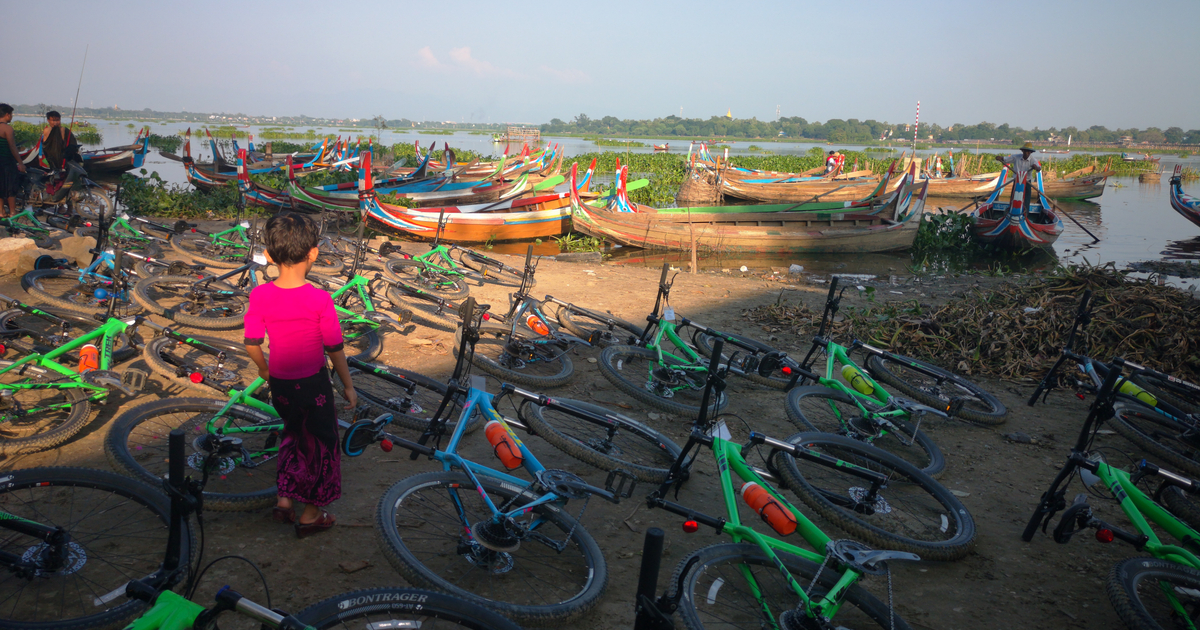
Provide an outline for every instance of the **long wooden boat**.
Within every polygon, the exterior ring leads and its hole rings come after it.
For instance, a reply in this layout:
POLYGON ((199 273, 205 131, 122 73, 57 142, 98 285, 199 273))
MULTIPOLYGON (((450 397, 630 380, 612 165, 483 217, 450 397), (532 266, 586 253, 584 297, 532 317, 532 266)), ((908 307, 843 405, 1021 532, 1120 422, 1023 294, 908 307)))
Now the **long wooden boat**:
MULTIPOLYGON (((89 175, 93 177, 104 175, 116 175, 142 166, 149 147, 149 128, 144 128, 138 132, 133 144, 94 150, 80 150, 83 166, 89 175)), ((34 145, 19 155, 22 162, 28 165, 39 165, 44 168, 52 168, 45 160, 40 137, 34 145)))
POLYGON ((1136 154, 1131 154, 1122 152, 1121 157, 1123 162, 1145 162, 1160 163, 1161 157, 1152 156, 1146 153, 1136 154))
MULTIPOLYGON (((571 193, 549 193, 532 197, 506 199, 490 203, 448 207, 411 209, 381 202, 375 194, 369 167, 360 169, 360 208, 375 222, 385 228, 412 237, 432 239, 441 225, 441 239, 449 242, 464 243, 494 242, 554 237, 569 231, 571 223, 571 193)), ((587 191, 584 184, 584 190, 572 189, 577 195, 587 191)), ((573 180, 577 168, 572 165, 573 180)), ((591 170, 584 182, 590 181, 591 170)), ((369 154, 363 158, 369 163, 369 154)))
POLYGON ((1027 186, 1031 185, 1029 173, 1011 175, 1012 182, 1009 186, 1010 172, 1007 168, 1001 175, 994 190, 985 203, 971 213, 973 223, 972 236, 976 241, 1011 251, 1020 252, 1038 249, 1050 249, 1064 230, 1063 222, 1054 211, 1044 191, 1041 172, 1034 172, 1035 178, 1027 208, 1024 199, 1027 186), (1006 188, 1011 191, 1007 202, 999 198, 1006 188))
POLYGON ((869 206, 837 210, 798 211, 772 206, 720 206, 708 208, 653 208, 629 202, 625 194, 624 178, 628 175, 626 166, 619 177, 617 198, 603 206, 583 203, 577 195, 572 195, 573 229, 626 246, 658 249, 687 250, 692 247, 729 253, 842 252, 877 252, 905 250, 911 246, 920 223, 928 188, 927 182, 916 183, 911 173, 899 179, 895 192, 869 206))
POLYGON ((253 182, 249 176, 249 170, 245 163, 246 149, 238 149, 237 166, 238 171, 237 180, 239 190, 248 204, 275 210, 288 209, 295 209, 295 205, 287 192, 253 182))
POLYGON ((1200 227, 1200 200, 1182 191, 1182 164, 1177 164, 1169 181, 1170 185, 1171 204, 1173 209, 1196 226, 1200 227))
MULTIPOLYGON (((1078 200, 1098 197, 1103 194, 1107 178, 1112 175, 1112 171, 1095 172, 1095 166, 1089 166, 1056 179, 1043 180, 1044 194, 1051 199, 1078 200)), ((980 175, 930 179, 930 197, 953 199, 975 199, 989 197, 1002 173, 988 173, 980 175)))

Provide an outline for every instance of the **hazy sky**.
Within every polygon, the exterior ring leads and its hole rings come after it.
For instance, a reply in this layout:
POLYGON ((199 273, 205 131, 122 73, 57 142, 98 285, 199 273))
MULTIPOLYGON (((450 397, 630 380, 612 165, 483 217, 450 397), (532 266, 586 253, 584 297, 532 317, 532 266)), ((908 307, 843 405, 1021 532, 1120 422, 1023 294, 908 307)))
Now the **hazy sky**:
POLYGON ((8 60, 0 74, 0 101, 22 104, 72 102, 86 45, 91 45, 80 93, 81 105, 279 115, 373 117, 486 122, 568 120, 579 114, 639 119, 681 114, 688 118, 723 114, 774 121, 777 112, 818 122, 837 117, 909 122, 920 99, 922 120, 941 124, 990 122, 1042 128, 1076 126, 1200 128, 1200 0, 989 2, 954 1, 872 2, 557 2, 475 1, 423 2, 328 1, 80 2, 2 0, 3 41, 8 60))

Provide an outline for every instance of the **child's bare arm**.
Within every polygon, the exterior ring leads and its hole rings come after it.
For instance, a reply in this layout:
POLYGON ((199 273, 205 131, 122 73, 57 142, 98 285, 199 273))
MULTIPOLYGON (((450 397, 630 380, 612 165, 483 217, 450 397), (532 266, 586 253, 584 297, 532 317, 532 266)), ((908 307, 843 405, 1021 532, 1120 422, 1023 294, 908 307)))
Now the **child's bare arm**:
POLYGON ((260 345, 245 345, 247 353, 258 368, 259 376, 264 379, 269 379, 268 365, 267 361, 260 345))
POLYGON ((357 400, 356 393, 353 386, 345 353, 343 349, 337 349, 339 350, 326 352, 329 356, 334 368, 344 387, 344 398, 351 408, 357 407, 357 400))

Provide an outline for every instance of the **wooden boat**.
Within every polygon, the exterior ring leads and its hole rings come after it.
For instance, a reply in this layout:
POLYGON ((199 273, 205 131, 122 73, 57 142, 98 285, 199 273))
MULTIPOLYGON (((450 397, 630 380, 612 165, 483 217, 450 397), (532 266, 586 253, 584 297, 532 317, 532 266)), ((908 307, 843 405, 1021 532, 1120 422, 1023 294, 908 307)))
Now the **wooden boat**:
POLYGON ((1037 249, 1050 249, 1064 230, 1063 222, 1053 210, 1051 203, 1046 197, 1040 172, 1035 172, 1034 188, 1031 192, 1028 208, 1025 204, 1026 187, 1030 185, 1028 173, 1013 176, 1007 168, 1002 174, 994 190, 985 203, 972 212, 972 237, 977 241, 1011 251, 1020 252, 1037 249), (1008 201, 1000 200, 1001 193, 1008 187, 1011 191, 1008 201), (1008 185, 1011 174, 1012 185, 1008 185))
MULTIPOLYGON (((1096 166, 1090 166, 1067 174, 1063 178, 1044 180, 1044 194, 1051 199, 1078 200, 1098 197, 1103 194, 1107 179, 1113 173, 1109 171, 1094 172, 1096 166)), ((950 199, 976 199, 988 197, 995 188, 1002 173, 988 173, 974 176, 958 176, 946 178, 935 178, 930 180, 930 197, 950 199)))
POLYGON ((624 167, 618 179, 618 193, 613 201, 604 205, 582 203, 578 195, 572 195, 574 229, 621 245, 656 249, 689 250, 694 242, 697 248, 732 253, 779 253, 804 252, 815 253, 900 251, 910 248, 920 223, 928 187, 926 182, 916 183, 911 173, 900 179, 895 192, 868 205, 839 210, 797 211, 784 206, 721 206, 705 208, 654 208, 628 202, 624 182, 628 170, 624 167))
MULTIPOLYGON (((409 236, 431 239, 441 230, 440 238, 448 242, 465 243, 520 240, 558 236, 568 231, 571 224, 571 193, 551 193, 525 198, 510 198, 490 203, 448 207, 412 209, 380 202, 375 193, 369 167, 360 169, 360 208, 375 222, 385 228, 409 236)), ((584 190, 571 189, 576 195, 587 191, 584 183, 584 190)), ((577 168, 573 164, 572 175, 573 181, 577 168)), ((362 157, 368 164, 370 159, 368 154, 362 157)), ((590 181, 591 170, 584 182, 590 181)))
POLYGON ((1121 155, 1122 161, 1129 162, 1148 162, 1159 163, 1162 157, 1154 157, 1146 153, 1138 154, 1130 154, 1123 152, 1121 155))
POLYGON ((275 210, 288 209, 294 209, 295 206, 287 192, 253 182, 249 176, 249 170, 245 163, 246 149, 238 149, 237 166, 238 171, 237 180, 239 190, 248 204, 275 210))
POLYGON ((1171 189, 1170 194, 1172 208, 1186 219, 1200 228, 1200 200, 1182 191, 1182 164, 1177 164, 1169 181, 1171 189))
MULTIPOLYGON (((144 128, 138 132, 133 144, 101 149, 79 151, 84 168, 90 176, 113 175, 123 173, 143 165, 145 156, 149 149, 149 128, 144 128)), ((36 143, 29 149, 19 155, 22 162, 28 165, 39 165, 43 168, 51 168, 44 158, 40 136, 36 143)))
POLYGON ((661 145, 652 145, 654 152, 665 152, 669 151, 669 143, 665 143, 661 145))

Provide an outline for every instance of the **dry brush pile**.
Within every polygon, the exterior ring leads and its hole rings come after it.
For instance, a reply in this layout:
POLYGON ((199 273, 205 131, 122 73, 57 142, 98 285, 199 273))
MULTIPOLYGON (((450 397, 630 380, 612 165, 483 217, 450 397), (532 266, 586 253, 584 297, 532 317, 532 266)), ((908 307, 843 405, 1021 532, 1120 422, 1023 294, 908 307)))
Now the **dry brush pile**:
MULTIPOLYGON (((1115 356, 1200 383, 1200 302, 1183 290, 1157 284, 1156 279, 1139 280, 1108 267, 1072 267, 1022 285, 1006 283, 996 287, 972 289, 936 309, 923 309, 914 301, 896 302, 864 309, 842 308, 843 320, 833 324, 833 338, 844 344, 855 338, 898 353, 930 361, 965 374, 982 374, 1011 379, 1041 377, 1059 356, 1085 288, 1093 290, 1092 321, 1075 343, 1075 348, 1105 362, 1115 356)), ((811 335, 819 325, 822 312, 783 302, 746 311, 746 318, 769 329, 789 330, 803 336, 811 335)))

